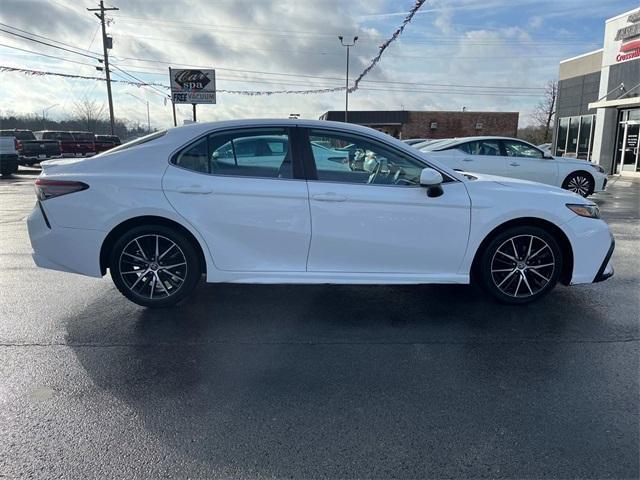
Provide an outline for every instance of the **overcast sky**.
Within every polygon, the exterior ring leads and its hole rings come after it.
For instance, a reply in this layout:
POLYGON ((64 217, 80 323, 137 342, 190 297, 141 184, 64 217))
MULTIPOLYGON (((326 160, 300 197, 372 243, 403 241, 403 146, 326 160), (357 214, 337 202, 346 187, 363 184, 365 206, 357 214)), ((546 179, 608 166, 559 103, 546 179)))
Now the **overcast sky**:
MULTIPOLYGON (((395 30, 413 3, 409 0, 116 0, 105 3, 121 9, 110 13, 108 31, 115 41, 110 54, 114 65, 145 81, 169 84, 168 67, 186 64, 216 68, 218 89, 247 90, 271 90, 319 88, 344 85, 345 52, 336 35, 360 36, 352 52, 351 78, 360 72, 377 51, 377 46, 395 30)), ((521 126, 528 123, 529 114, 539 100, 546 82, 557 77, 559 60, 602 47, 605 19, 636 7, 638 0, 428 0, 397 42, 385 52, 383 58, 358 91, 350 95, 350 109, 461 110, 520 111, 521 126)), ((6 25, 40 36, 38 40, 63 42, 91 56, 102 51, 98 19, 85 9, 98 3, 87 0, 0 0, 0 28, 29 36, 6 25)), ((106 84, 100 81, 27 76, 17 73, 0 72, 0 111, 42 114, 42 109, 56 104, 46 116, 59 119, 72 113, 74 102, 84 97, 106 103, 106 84)), ((253 97, 219 93, 217 105, 198 106, 198 120, 207 121, 231 118, 286 117, 293 112, 307 118, 316 118, 325 111, 344 109, 344 92, 307 95, 280 95, 253 97)), ((0 65, 93 76, 102 74, 95 70, 95 60, 0 32, 0 65), (80 62, 80 64, 11 49, 7 45, 80 62)), ((172 125, 171 108, 158 90, 113 84, 115 117, 146 123, 146 99, 150 104, 152 126, 159 128, 172 125)), ((191 106, 178 106, 179 121, 190 116, 191 106)), ((127 78, 120 70, 115 70, 113 79, 127 78)))

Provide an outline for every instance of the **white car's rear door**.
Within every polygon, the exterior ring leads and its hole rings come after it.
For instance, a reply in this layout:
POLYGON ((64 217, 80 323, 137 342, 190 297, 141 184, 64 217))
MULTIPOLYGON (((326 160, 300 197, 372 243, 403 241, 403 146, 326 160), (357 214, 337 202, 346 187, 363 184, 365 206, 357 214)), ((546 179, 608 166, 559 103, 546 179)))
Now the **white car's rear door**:
POLYGON ((229 271, 255 271, 264 272, 305 271, 311 232, 308 196, 306 181, 298 173, 299 161, 290 141, 290 128, 249 128, 213 134, 202 138, 175 155, 163 178, 163 188, 168 199, 177 212, 189 221, 205 239, 218 269, 229 271))

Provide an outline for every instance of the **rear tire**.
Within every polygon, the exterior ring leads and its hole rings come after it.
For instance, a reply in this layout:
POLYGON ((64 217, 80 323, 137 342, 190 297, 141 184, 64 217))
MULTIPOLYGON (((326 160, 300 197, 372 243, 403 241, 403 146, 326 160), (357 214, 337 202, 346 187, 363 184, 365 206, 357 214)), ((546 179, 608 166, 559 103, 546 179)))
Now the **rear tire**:
POLYGON ((545 295, 555 287, 562 270, 563 259, 561 250, 555 238, 544 229, 532 226, 523 226, 510 228, 496 235, 489 243, 482 253, 477 266, 477 276, 482 288, 503 304, 524 304, 537 300, 545 295))
POLYGON ((580 172, 574 172, 567 176, 562 185, 562 188, 578 194, 586 198, 594 192, 595 186, 595 181, 592 175, 586 172, 578 171, 580 172))
POLYGON ((177 230, 161 225, 146 225, 133 228, 125 233, 115 242, 110 257, 110 273, 114 283, 121 293, 136 304, 147 307, 158 308, 173 306, 183 300, 192 293, 201 278, 202 270, 199 255, 193 243, 177 230))

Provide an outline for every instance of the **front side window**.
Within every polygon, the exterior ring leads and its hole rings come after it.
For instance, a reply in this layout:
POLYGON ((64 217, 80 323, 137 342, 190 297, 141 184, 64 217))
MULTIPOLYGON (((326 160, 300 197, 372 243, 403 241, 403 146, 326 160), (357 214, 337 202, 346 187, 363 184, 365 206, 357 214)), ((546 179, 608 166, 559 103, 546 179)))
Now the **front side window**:
POLYGON ((505 150, 507 156, 512 157, 542 158, 543 154, 540 150, 528 145, 521 142, 514 141, 508 140, 504 140, 503 143, 505 150))
POLYGON ((202 173, 222 175, 274 178, 293 178, 292 157, 290 150, 289 136, 287 130, 282 128, 271 128, 267 129, 253 129, 231 132, 215 133, 203 138, 187 147, 174 158, 173 163, 183 168, 202 173))
POLYGON ((317 172, 318 180, 325 181, 351 183, 385 185, 401 185, 408 186, 419 185, 421 170, 428 166, 399 151, 365 137, 349 134, 312 129, 308 132, 311 149, 317 172))

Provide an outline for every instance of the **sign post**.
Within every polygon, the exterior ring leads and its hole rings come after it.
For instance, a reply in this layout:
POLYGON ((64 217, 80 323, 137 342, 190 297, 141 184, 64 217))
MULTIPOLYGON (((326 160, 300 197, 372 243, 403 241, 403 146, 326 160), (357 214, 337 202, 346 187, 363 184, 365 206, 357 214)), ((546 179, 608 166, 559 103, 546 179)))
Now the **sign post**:
MULTIPOLYGON (((216 104, 216 92, 215 69, 175 69, 169 68, 171 92, 173 107, 175 112, 175 104, 192 104, 193 112, 193 121, 196 122, 196 104, 216 104)), ((174 124, 176 123, 174 112, 174 124)))

